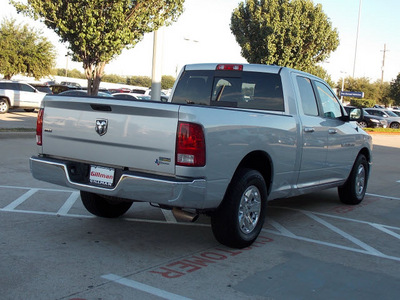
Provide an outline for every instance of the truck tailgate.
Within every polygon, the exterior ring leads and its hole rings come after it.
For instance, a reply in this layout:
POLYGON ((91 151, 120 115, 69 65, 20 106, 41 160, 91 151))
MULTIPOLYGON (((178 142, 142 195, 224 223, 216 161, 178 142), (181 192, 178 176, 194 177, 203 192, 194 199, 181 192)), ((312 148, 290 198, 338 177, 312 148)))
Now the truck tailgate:
POLYGON ((44 101, 43 138, 43 146, 42 151, 45 155, 61 157, 73 160, 85 161, 91 164, 157 172, 161 174, 175 174, 175 147, 179 105, 167 103, 131 101, 101 98, 52 96, 47 96, 44 101))

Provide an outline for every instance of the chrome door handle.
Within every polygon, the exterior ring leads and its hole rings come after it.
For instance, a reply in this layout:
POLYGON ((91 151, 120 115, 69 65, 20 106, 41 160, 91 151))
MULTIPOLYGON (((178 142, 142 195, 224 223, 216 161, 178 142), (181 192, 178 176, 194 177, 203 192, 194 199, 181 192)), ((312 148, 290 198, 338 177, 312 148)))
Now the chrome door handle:
POLYGON ((337 132, 337 130, 335 129, 330 129, 328 130, 329 134, 336 134, 337 132))
POLYGON ((305 127, 304 130, 304 132, 309 133, 315 132, 315 129, 312 127, 305 127))

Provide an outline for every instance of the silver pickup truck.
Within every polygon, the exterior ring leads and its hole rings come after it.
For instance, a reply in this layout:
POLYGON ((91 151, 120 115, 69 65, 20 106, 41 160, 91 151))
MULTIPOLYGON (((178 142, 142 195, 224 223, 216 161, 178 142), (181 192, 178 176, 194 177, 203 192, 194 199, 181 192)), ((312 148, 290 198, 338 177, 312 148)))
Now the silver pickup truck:
POLYGON ((84 97, 46 96, 38 115, 37 132, 38 155, 29 159, 34 178, 80 190, 82 201, 87 210, 98 217, 121 217, 135 201, 147 202, 165 209, 171 209, 178 216, 193 220, 197 214, 204 213, 211 217, 212 230, 217 240, 227 246, 240 248, 248 246, 256 239, 263 226, 268 200, 283 198, 338 186, 339 199, 345 204, 359 204, 366 192, 371 160, 371 138, 355 123, 363 117, 360 109, 353 109, 347 114, 330 88, 323 80, 306 73, 284 67, 247 64, 198 64, 184 66, 174 86, 168 103, 84 97))

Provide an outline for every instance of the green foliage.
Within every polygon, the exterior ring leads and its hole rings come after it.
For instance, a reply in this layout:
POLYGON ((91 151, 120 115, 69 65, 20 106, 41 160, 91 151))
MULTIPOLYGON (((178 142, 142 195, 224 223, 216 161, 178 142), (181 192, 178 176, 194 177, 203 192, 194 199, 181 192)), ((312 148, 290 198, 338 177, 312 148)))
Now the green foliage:
POLYGON ((127 78, 127 84, 136 86, 147 87, 151 87, 151 85, 152 81, 150 77, 146 76, 132 76, 127 78))
POLYGON ((127 80, 126 77, 118 75, 112 74, 108 75, 104 75, 102 79, 102 81, 106 82, 115 83, 126 83, 127 80))
POLYGON ((361 108, 365 108, 372 107, 376 104, 376 101, 372 99, 356 98, 358 99, 351 99, 350 101, 350 105, 353 106, 361 108))
POLYGON ((183 11, 183 0, 115 0, 111 1, 97 0, 76 0, 72 1, 58 0, 28 0, 26 4, 17 0, 10 0, 17 10, 35 18, 41 19, 47 27, 55 31, 59 36, 62 42, 65 42, 72 53, 72 57, 74 61, 82 62, 88 82, 88 94, 96 94, 103 74, 105 65, 118 55, 127 47, 132 47, 141 40, 144 34, 155 30, 164 25, 168 25, 175 21, 183 11))
POLYGON ((21 74, 34 77, 38 79, 44 76, 51 74, 53 66, 55 62, 55 51, 54 47, 45 37, 41 36, 40 32, 29 28, 28 25, 24 25, 16 24, 16 20, 12 19, 3 19, 0 28, 0 73, 3 74, 5 79, 11 79, 12 75, 21 74))
POLYGON ((330 21, 323 11, 320 4, 314 5, 311 0, 248 0, 240 3, 231 16, 231 30, 242 49, 241 53, 250 63, 273 64, 295 68, 307 72, 315 72, 316 64, 328 58, 330 53, 338 47, 339 43, 337 30, 333 29, 330 21))
POLYGON ((394 104, 399 105, 400 105, 400 72, 397 77, 390 85, 388 95, 394 102, 394 104))
MULTIPOLYGON (((365 77, 357 78, 353 78, 349 76, 349 77, 344 78, 344 91, 353 91, 364 92, 364 99, 371 99, 373 103, 370 107, 376 104, 381 104, 387 106, 392 105, 394 101, 393 100, 394 98, 390 91, 391 91, 391 85, 386 82, 381 83, 381 81, 376 81, 371 83, 369 79, 365 77)), ((341 90, 343 78, 342 78, 337 82, 336 86, 338 90, 341 90)), ((367 105, 363 107, 368 107, 367 105)), ((369 103, 367 100, 367 104, 369 103)))
POLYGON ((161 84, 162 88, 163 89, 169 89, 173 87, 175 80, 176 79, 172 76, 169 75, 166 75, 162 76, 161 84))

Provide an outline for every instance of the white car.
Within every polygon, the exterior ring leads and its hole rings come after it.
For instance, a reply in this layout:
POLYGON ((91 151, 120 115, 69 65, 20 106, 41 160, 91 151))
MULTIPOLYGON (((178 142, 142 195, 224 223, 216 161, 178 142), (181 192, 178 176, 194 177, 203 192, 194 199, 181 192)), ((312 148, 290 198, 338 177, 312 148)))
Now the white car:
POLYGON ((26 83, 9 81, 0 81, 0 113, 7 113, 10 108, 22 108, 26 111, 33 111, 40 108, 41 103, 46 94, 39 91, 30 85, 26 83))

